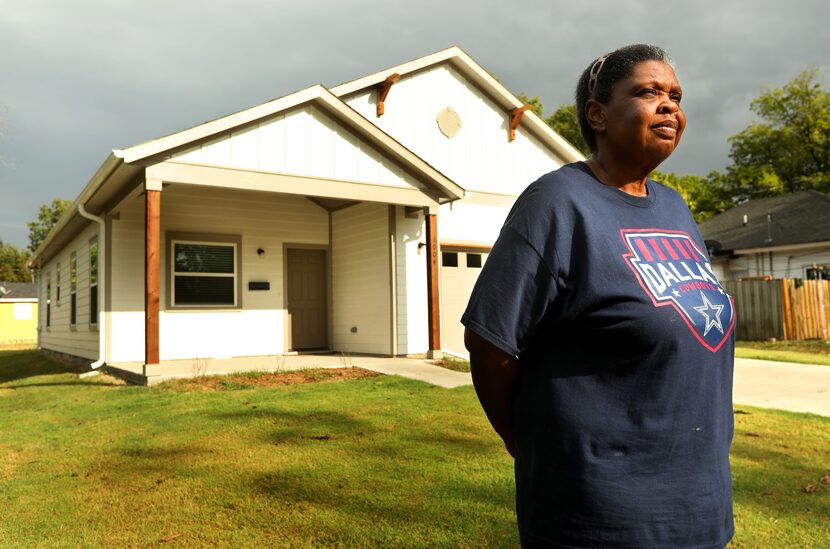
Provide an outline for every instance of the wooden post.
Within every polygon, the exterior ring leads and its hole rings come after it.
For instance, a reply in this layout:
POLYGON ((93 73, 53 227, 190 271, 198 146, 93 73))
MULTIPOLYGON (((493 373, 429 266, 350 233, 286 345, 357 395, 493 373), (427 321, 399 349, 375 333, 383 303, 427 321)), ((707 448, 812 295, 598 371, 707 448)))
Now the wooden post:
POLYGON ((159 310, 160 276, 160 190, 151 190, 148 185, 145 194, 145 209, 146 213, 145 224, 145 376, 146 374, 146 365, 155 365, 159 363, 159 310))
POLYGON ((427 277, 429 352, 430 358, 439 358, 441 353, 440 328, 440 311, 438 258, 439 250, 437 232, 437 214, 428 214, 425 216, 427 245, 427 277))
POLYGON ((825 315, 825 309, 824 305, 825 301, 824 286, 825 281, 819 279, 816 280, 817 296, 816 302, 817 304, 818 328, 818 335, 819 339, 826 340, 828 337, 828 330, 827 319, 825 315))

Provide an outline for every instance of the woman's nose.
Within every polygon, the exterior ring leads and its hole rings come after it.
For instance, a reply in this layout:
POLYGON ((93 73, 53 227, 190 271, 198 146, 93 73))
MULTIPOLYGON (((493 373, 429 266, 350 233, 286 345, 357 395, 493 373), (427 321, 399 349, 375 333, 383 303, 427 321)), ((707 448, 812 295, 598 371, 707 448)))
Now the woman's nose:
POLYGON ((679 111, 680 107, 676 102, 667 97, 665 97, 658 107, 658 112, 662 114, 665 113, 673 113, 679 111))

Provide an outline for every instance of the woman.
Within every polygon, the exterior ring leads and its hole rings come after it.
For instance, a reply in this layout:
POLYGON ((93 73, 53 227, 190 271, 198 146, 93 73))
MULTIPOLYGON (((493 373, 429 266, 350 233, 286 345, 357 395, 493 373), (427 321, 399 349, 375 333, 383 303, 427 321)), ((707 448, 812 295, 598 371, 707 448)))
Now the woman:
POLYGON ((680 106, 682 92, 667 54, 655 46, 635 45, 621 48, 592 62, 579 79, 576 96, 580 127, 592 154, 587 161, 567 165, 532 183, 515 204, 486 263, 463 317, 475 388, 487 416, 515 460, 518 523, 523 547, 724 547, 733 534, 728 453, 733 431, 731 398, 734 312, 732 302, 711 271, 704 245, 689 210, 678 193, 647 178, 650 173, 675 150, 687 122, 680 106))

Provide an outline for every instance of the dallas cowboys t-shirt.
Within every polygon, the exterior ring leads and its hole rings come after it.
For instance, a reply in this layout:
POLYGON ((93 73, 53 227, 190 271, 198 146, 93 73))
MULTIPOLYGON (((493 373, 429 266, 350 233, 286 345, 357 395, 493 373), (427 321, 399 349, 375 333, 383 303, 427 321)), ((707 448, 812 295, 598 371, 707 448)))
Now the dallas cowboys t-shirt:
POLYGON ((733 534, 728 452, 734 428, 731 403, 735 312, 732 302, 713 274, 706 251, 688 208, 677 192, 649 179, 646 197, 635 197, 598 182, 584 163, 575 163, 544 176, 525 191, 515 204, 481 273, 461 322, 506 353, 520 357, 513 407, 516 439, 515 467, 519 529, 524 546, 569 547, 652 547, 693 548, 723 547, 733 534))

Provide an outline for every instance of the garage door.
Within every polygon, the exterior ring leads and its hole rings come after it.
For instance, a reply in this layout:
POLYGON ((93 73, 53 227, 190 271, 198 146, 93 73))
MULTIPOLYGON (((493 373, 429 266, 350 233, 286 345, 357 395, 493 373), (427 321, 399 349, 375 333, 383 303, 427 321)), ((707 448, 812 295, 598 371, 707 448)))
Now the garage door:
POLYGON ((442 349, 451 354, 464 357, 468 356, 463 339, 464 326, 459 321, 467 305, 471 293, 482 267, 489 253, 489 249, 479 248, 466 248, 442 247, 441 282, 442 349))

